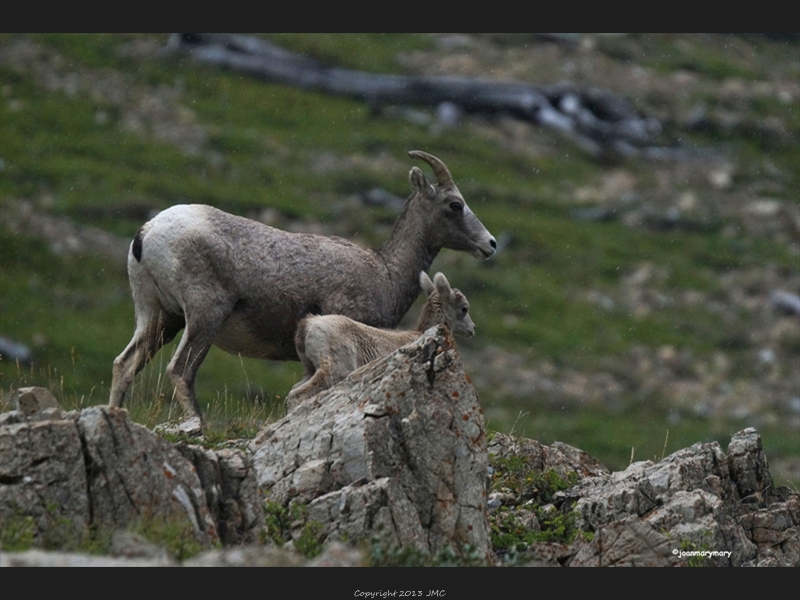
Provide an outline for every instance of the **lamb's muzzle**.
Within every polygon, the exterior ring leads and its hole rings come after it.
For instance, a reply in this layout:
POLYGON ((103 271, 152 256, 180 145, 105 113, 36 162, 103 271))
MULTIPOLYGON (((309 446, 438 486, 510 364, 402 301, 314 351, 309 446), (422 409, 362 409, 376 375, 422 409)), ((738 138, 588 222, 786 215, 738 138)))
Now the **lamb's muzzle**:
POLYGON ((232 353, 250 357, 279 360, 298 360, 294 339, 298 318, 315 310, 323 314, 340 314, 376 327, 396 327, 420 292, 419 273, 427 270, 442 247, 467 252, 480 259, 494 254, 497 242, 468 207, 442 160, 418 150, 409 154, 429 164, 437 179, 431 184, 419 168, 413 166, 408 174, 412 191, 387 241, 377 249, 367 249, 340 238, 298 233, 290 233, 204 205, 176 205, 160 213, 137 231, 128 255, 128 268, 135 309, 136 325, 132 340, 114 362, 110 405, 121 406, 134 377, 161 348, 185 328, 184 334, 166 370, 188 417, 202 418, 194 387, 196 373, 212 344, 232 353))

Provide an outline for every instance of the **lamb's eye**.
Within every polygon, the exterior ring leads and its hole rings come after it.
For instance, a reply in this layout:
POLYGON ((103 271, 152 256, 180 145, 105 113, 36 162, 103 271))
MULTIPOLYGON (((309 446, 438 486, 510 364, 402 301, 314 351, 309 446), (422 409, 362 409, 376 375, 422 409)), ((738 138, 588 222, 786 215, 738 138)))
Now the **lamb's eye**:
POLYGON ((467 314, 468 312, 468 307, 462 307, 462 314, 467 314))
POLYGON ((457 202, 451 202, 449 206, 453 211, 460 212, 464 209, 461 203, 457 202))

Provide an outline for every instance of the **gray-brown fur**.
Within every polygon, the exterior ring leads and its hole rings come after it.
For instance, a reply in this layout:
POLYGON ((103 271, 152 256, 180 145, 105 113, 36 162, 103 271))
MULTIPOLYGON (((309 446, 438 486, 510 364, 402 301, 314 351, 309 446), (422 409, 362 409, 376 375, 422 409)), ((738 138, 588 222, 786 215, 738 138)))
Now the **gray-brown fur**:
POLYGON ((445 325, 453 335, 468 337, 474 335, 475 327, 469 314, 469 304, 463 293, 451 287, 443 273, 436 273, 433 283, 425 272, 420 272, 420 283, 428 298, 420 314, 416 327, 412 330, 391 330, 372 327, 340 315, 310 315, 303 318, 298 324, 295 340, 298 355, 304 367, 304 376, 293 388, 285 400, 289 411, 300 403, 339 382, 356 369, 374 360, 386 356, 401 347, 412 342, 429 328, 438 325, 445 325))
POLYGON ((496 241, 467 206, 444 163, 427 153, 414 151, 408 154, 429 163, 437 178, 436 183, 430 183, 420 169, 413 167, 408 175, 412 190, 388 240, 378 249, 368 249, 341 238, 287 232, 204 205, 178 205, 164 211, 140 228, 128 254, 128 269, 135 307, 136 327, 132 340, 114 362, 110 405, 121 406, 133 378, 157 352, 185 326, 184 334, 167 369, 177 397, 190 417, 202 418, 193 387, 196 373, 212 344, 232 353, 264 359, 298 360, 293 338, 298 318, 315 308, 324 314, 341 314, 375 327, 395 327, 419 295, 418 273, 427 270, 442 247, 467 252, 484 259, 495 252, 496 241))

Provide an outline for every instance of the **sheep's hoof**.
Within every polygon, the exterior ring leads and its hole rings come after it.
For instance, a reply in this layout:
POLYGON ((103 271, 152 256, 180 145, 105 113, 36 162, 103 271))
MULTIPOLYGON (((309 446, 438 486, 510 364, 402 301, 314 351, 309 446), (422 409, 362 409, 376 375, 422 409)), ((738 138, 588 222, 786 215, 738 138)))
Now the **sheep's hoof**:
POLYGON ((191 417, 179 422, 170 422, 157 425, 155 428, 156 433, 163 434, 181 435, 193 437, 202 437, 203 433, 202 420, 198 417, 191 417))

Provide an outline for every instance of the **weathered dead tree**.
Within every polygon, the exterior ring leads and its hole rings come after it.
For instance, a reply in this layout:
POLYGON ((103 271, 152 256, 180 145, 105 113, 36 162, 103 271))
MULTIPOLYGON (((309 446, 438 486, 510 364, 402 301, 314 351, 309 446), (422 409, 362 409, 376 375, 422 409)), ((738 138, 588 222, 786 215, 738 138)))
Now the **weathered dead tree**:
POLYGON ((265 40, 242 35, 183 33, 170 36, 168 49, 185 51, 195 60, 292 86, 361 99, 376 108, 386 105, 401 105, 439 107, 446 105, 458 112, 491 116, 508 116, 560 131, 572 138, 585 150, 596 157, 642 155, 659 158, 671 152, 658 142, 663 130, 660 120, 641 114, 627 99, 604 89, 594 88, 580 89, 569 82, 548 86, 537 86, 522 82, 487 80, 456 77, 424 77, 370 73, 330 66, 308 57, 292 53, 265 40))

